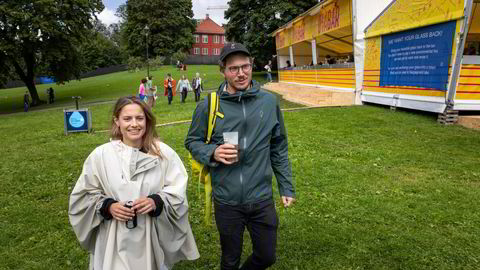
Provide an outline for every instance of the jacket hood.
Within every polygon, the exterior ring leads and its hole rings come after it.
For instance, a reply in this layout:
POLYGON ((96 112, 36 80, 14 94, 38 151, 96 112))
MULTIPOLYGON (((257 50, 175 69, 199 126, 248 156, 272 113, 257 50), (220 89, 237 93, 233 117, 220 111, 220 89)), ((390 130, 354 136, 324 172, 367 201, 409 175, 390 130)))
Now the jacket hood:
POLYGON ((244 91, 238 91, 234 94, 231 94, 224 90, 227 83, 225 80, 220 86, 217 91, 217 93, 221 99, 228 100, 235 100, 235 99, 239 101, 243 99, 248 98, 254 97, 259 93, 260 89, 260 85, 257 81, 253 80, 251 82, 251 87, 244 91))

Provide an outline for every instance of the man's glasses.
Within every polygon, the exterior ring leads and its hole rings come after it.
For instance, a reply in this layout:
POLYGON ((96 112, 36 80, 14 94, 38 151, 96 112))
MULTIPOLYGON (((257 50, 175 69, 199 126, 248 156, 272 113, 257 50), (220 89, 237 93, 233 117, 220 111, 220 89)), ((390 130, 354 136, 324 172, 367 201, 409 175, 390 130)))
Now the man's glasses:
POLYGON ((232 66, 228 67, 229 72, 236 75, 239 72, 240 68, 242 69, 243 73, 247 73, 247 72, 251 71, 252 65, 250 64, 243 64, 245 65, 237 66, 232 66))

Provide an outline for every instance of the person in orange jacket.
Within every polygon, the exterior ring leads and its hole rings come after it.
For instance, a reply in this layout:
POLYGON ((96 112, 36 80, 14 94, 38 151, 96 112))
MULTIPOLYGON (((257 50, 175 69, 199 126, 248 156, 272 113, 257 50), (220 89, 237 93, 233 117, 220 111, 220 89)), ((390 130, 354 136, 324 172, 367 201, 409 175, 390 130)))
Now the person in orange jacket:
POLYGON ((170 73, 169 74, 168 72, 167 77, 164 81, 164 90, 165 88, 164 95, 167 96, 168 96, 168 104, 170 105, 174 96, 176 95, 176 82, 172 77, 170 73))

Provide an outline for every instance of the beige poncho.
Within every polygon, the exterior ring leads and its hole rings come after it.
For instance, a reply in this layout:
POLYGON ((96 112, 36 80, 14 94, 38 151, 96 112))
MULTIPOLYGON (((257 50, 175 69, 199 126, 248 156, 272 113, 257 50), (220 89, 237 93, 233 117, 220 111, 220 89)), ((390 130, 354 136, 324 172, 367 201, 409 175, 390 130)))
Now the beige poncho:
POLYGON ((141 152, 137 149, 130 147, 117 140, 107 143, 96 148, 85 161, 82 172, 70 196, 69 209, 69 219, 75 233, 81 245, 90 252, 90 269, 101 270, 126 270, 143 269, 148 270, 170 268, 178 261, 186 259, 190 260, 197 259, 199 255, 188 219, 188 206, 186 194, 187 174, 182 162, 174 150, 165 144, 158 142, 164 158, 160 158, 141 152), (146 214, 137 216, 137 227, 133 229, 126 228, 125 223, 113 219, 105 220, 99 211, 105 198, 112 198, 120 202, 125 202, 156 193, 162 198, 164 205, 162 213, 157 217, 151 217, 146 214))

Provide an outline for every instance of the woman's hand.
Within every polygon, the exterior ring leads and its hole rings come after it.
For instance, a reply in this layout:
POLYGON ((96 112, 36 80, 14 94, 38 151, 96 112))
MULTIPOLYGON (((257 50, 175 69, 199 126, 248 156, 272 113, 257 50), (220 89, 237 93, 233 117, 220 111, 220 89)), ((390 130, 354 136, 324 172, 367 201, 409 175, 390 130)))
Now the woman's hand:
POLYGON ((145 197, 143 197, 134 201, 132 209, 137 211, 138 214, 146 214, 150 212, 151 211, 155 211, 156 209, 155 201, 153 199, 145 197))
POLYGON ((111 204, 108 210, 114 219, 125 222, 131 219, 135 216, 134 210, 129 208, 125 207, 123 202, 117 202, 112 204, 111 204))

